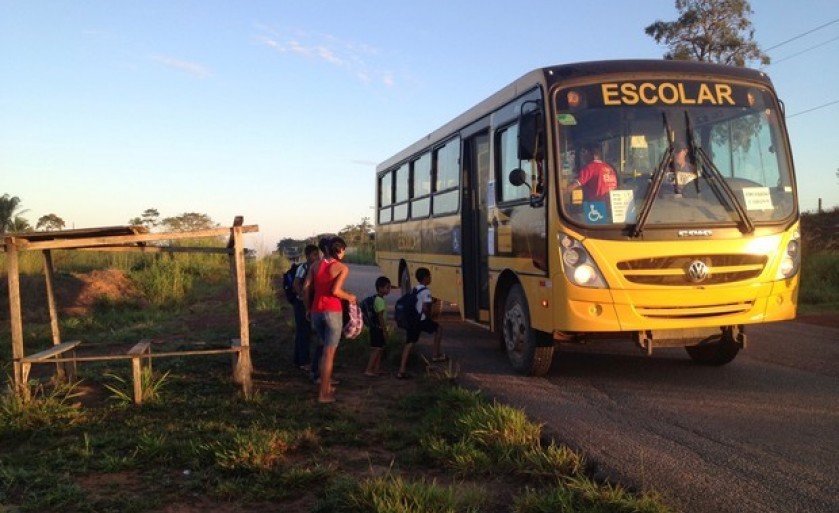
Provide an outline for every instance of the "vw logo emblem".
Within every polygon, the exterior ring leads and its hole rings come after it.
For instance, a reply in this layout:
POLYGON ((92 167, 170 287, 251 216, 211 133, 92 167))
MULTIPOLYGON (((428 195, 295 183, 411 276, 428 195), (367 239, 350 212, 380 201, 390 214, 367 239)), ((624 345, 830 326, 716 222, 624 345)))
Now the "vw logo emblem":
POLYGON ((700 283, 704 281, 708 278, 710 274, 708 266, 703 262, 699 260, 693 260, 689 265, 687 269, 687 276, 690 281, 694 283, 700 283))

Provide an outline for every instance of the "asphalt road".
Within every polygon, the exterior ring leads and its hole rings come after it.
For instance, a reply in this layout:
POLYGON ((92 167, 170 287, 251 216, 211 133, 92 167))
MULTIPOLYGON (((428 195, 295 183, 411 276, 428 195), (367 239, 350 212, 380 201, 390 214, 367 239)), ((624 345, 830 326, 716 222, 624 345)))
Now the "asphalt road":
MULTIPOLYGON (((626 485, 660 493, 667 503, 687 513, 752 512, 839 512, 839 329, 812 325, 794 321, 747 328, 749 346, 731 363, 720 368, 693 366, 683 349, 660 349, 649 358, 629 341, 601 342, 587 346, 560 346, 547 378, 522 377, 513 373, 494 336, 484 329, 459 320, 458 315, 444 317, 444 348, 461 365, 460 380, 464 386, 481 389, 485 394, 525 410, 530 417, 544 424, 544 432, 586 455, 602 475, 626 485)), ((372 293, 377 267, 352 266, 348 288, 362 297, 372 293)))

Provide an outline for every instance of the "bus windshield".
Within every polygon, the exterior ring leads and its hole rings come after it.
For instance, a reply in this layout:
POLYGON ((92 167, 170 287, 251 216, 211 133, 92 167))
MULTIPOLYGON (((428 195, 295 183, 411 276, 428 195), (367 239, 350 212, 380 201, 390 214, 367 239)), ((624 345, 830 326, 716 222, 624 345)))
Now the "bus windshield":
POLYGON ((789 166, 787 143, 779 118, 778 104, 770 91, 761 87, 709 81, 674 80, 609 82, 556 90, 553 97, 559 161, 560 208, 567 219, 582 225, 643 225, 647 230, 665 226, 752 225, 786 219, 795 212, 793 179, 789 166))

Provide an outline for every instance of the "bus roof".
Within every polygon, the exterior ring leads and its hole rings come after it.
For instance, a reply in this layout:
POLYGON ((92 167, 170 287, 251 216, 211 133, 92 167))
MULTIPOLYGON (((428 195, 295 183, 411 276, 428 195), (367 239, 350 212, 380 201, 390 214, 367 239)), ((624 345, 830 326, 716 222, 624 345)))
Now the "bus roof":
POLYGON ((381 163, 377 167, 377 174, 381 173, 423 150, 431 144, 445 140, 470 124, 486 116, 526 91, 544 83, 549 90, 557 83, 594 76, 603 77, 613 74, 644 73, 657 73, 688 74, 717 79, 727 78, 761 83, 771 88, 771 82, 765 73, 754 69, 694 61, 662 60, 614 60, 581 62, 538 68, 527 73, 473 107, 381 163))

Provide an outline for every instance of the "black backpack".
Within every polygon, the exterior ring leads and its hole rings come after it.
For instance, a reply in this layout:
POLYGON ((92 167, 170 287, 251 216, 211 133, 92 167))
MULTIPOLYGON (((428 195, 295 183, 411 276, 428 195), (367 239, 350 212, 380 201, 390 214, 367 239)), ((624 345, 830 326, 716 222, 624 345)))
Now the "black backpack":
POLYGON ((398 327, 407 330, 415 330, 419 327, 420 321, 420 314, 417 309, 418 293, 427 287, 417 287, 412 290, 398 299, 395 305, 394 316, 398 327))
POLYGON ((363 300, 359 305, 361 310, 364 325, 371 327, 378 327, 378 315, 375 313, 374 306, 376 295, 371 295, 363 300))
MULTIPOLYGON (((297 298, 297 295, 294 290, 293 285, 298 267, 302 265, 294 262, 287 271, 283 275, 283 288, 288 302, 293 304, 297 298)), ((302 264, 305 268, 306 264, 302 264)))

